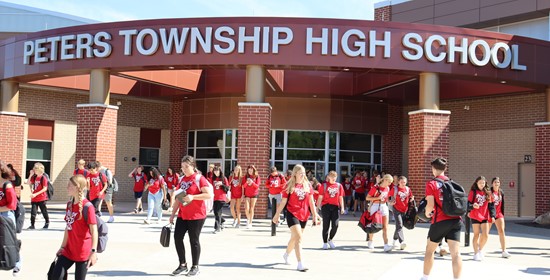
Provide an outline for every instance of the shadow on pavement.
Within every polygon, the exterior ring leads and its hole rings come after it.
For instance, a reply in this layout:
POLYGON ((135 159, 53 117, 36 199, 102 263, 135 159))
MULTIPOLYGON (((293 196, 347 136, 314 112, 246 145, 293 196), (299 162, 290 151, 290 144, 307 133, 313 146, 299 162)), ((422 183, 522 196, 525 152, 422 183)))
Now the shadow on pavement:
POLYGON ((538 267, 529 267, 524 270, 518 270, 520 271, 528 274, 545 275, 550 275, 550 268, 538 267))
MULTIPOLYGON (((203 267, 230 267, 249 268, 270 269, 275 269, 274 265, 275 266, 284 264, 282 263, 258 264, 243 263, 235 262, 220 262, 218 263, 200 265, 203 267)), ((288 269, 291 270, 295 270, 293 269, 288 269)))
POLYGON ((143 276, 143 277, 148 276, 146 277, 155 276, 167 276, 171 275, 169 273, 165 274, 149 274, 145 272, 141 271, 118 270, 110 270, 108 271, 88 271, 88 275, 103 276, 114 276, 118 277, 143 276))

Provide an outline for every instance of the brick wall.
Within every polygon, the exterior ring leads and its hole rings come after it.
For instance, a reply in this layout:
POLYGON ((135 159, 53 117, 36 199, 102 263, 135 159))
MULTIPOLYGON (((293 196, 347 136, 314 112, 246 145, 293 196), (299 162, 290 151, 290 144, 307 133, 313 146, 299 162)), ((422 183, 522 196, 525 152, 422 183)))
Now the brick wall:
POLYGON ((388 125, 387 132, 383 138, 383 157, 382 162, 385 171, 391 174, 402 175, 403 138, 402 127, 403 127, 402 118, 402 107, 400 106, 389 105, 387 112, 387 121, 388 125))
MULTIPOLYGON (((433 178, 430 162, 437 157, 449 158, 449 114, 439 113, 416 112, 410 116, 409 125, 410 129, 409 140, 409 153, 408 157, 409 167, 409 185, 414 193, 420 194, 424 193, 426 180, 433 178)), ((452 173, 452 162, 450 162, 450 170, 452 173)), ((419 199, 423 196, 416 196, 419 199)))
POLYGON ((243 173, 248 165, 255 165, 259 173, 261 180, 260 192, 255 209, 255 217, 262 218, 266 218, 268 205, 268 191, 265 185, 265 181, 269 173, 269 162, 270 156, 269 152, 271 128, 271 106, 265 103, 248 105, 247 103, 239 103, 238 126, 239 131, 238 148, 238 164, 243 167, 243 173))
POLYGON ((100 161, 106 166, 110 167, 113 173, 116 173, 116 164, 117 124, 117 117, 118 109, 114 108, 109 108, 102 106, 93 106, 89 107, 77 107, 77 117, 76 154, 76 159, 83 159, 87 162, 94 160, 100 161))
POLYGON ((536 196, 536 214, 537 216, 550 211, 550 185, 547 183, 550 182, 550 123, 541 123, 536 125, 536 154, 535 158, 536 166, 536 196))
POLYGON ((0 123, 4 123, 4 129, 0 130, 0 147, 0 159, 4 161, 6 164, 11 163, 16 170, 20 171, 20 172, 24 178, 23 165, 24 160, 23 157, 23 152, 25 144, 25 115, 0 114, 0 123))
POLYGON ((376 8, 374 12, 374 20, 377 21, 391 21, 392 10, 392 6, 390 5, 382 7, 379 8, 376 8))
POLYGON ((188 130, 183 128, 184 101, 182 100, 172 101, 171 108, 171 117, 172 115, 170 126, 171 131, 170 150, 170 154, 169 163, 172 168, 179 170, 180 164, 182 158, 187 152, 187 144, 188 130))

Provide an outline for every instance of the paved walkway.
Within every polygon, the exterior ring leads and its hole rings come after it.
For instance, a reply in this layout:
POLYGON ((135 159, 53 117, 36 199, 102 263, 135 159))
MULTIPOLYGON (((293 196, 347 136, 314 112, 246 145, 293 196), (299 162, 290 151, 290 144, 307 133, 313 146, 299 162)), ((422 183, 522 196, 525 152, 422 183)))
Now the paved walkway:
MULTIPOLYGON (((303 244, 304 263, 311 269, 305 273, 297 272, 294 254, 290 258, 292 265, 284 265, 282 256, 290 235, 286 225, 279 227, 276 236, 271 237, 269 219, 256 220, 252 229, 227 228, 220 234, 212 234, 214 218, 208 217, 201 237, 202 251, 200 265, 201 274, 196 279, 295 279, 299 277, 307 279, 350 279, 354 277, 373 279, 419 279, 422 274, 422 262, 428 225, 422 224, 413 230, 407 230, 405 234, 408 246, 406 250, 384 253, 381 233, 375 235, 375 250, 366 249, 365 234, 356 226, 358 217, 345 216, 341 222, 335 241, 337 249, 322 251, 321 227, 306 227, 303 244)), ((169 220, 166 214, 163 224, 143 225, 144 214, 136 215, 129 213, 133 207, 130 203, 118 203, 115 223, 109 225, 109 240, 107 251, 99 255, 99 263, 88 272, 88 279, 171 279, 170 273, 179 264, 173 243, 168 249, 159 245, 160 228, 169 220)), ((547 279, 550 275, 550 229, 529 227, 520 224, 515 221, 507 222, 508 247, 512 257, 508 259, 500 258, 498 235, 493 227, 486 249, 486 259, 482 262, 473 261, 472 247, 461 247, 463 262, 463 279, 547 279)), ((62 240, 64 227, 62 208, 65 204, 50 204, 52 221, 49 230, 24 230, 20 237, 23 241, 22 255, 24 263, 19 279, 43 279, 62 240)), ((450 257, 437 257, 431 279, 452 279, 450 257)), ((11 272, 0 271, 0 280, 11 279, 11 272)), ((41 227, 43 223, 40 214, 36 226, 41 227)), ((395 228, 390 224, 390 240, 395 228)), ((69 278, 74 280, 73 269, 69 278)), ((224 213, 228 214, 230 209, 224 208, 224 213)), ((186 254, 190 261, 190 250, 186 254)), ((188 249, 187 237, 185 243, 188 249)))

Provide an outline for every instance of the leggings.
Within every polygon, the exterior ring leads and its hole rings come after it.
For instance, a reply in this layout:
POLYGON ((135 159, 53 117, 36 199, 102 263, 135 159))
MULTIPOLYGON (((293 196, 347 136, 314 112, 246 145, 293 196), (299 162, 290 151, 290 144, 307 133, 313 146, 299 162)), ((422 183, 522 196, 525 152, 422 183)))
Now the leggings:
POLYGON ((101 209, 99 209, 100 203, 101 205, 102 199, 100 198, 96 198, 90 202, 93 204, 93 205, 95 209, 95 214, 96 214, 100 215, 101 209))
POLYGON ((174 241, 180 264, 186 264, 185 251, 185 247, 183 241, 186 233, 189 232, 189 240, 191 249, 192 261, 192 265, 198 265, 200 257, 201 249, 199 237, 203 226, 206 219, 194 220, 184 220, 178 217, 176 222, 174 234, 174 241))
POLYGON ((215 216, 215 221, 214 230, 221 229, 221 227, 225 221, 225 220, 222 216, 222 208, 224 204, 224 201, 214 201, 213 207, 213 211, 215 216))
POLYGON ((34 226, 36 218, 38 207, 39 207, 45 220, 45 224, 49 224, 49 217, 46 205, 46 201, 41 201, 39 202, 31 202, 31 225, 34 226))
POLYGON ((87 265, 88 261, 77 262, 73 261, 62 255, 58 256, 53 275, 53 279, 60 280, 67 279, 68 269, 75 263, 75 280, 85 280, 87 272, 87 265))
POLYGON ((404 239, 403 226, 403 215, 404 213, 397 211, 394 207, 393 213, 395 221, 395 231, 393 236, 393 240, 399 240, 400 243, 403 243, 404 239))
POLYGON ((339 210, 338 206, 330 204, 324 204, 321 209, 323 221, 323 228, 322 232, 323 242, 327 243, 328 241, 333 239, 337 231, 339 222, 339 210), (329 227, 331 227, 330 233, 329 237, 329 227))

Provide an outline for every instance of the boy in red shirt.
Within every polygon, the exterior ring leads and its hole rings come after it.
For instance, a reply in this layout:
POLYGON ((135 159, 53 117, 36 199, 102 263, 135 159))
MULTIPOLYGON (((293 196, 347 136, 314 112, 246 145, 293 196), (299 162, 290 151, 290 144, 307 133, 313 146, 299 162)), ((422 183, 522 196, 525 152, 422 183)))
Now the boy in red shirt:
POLYGON ((99 206, 104 198, 105 196, 105 192, 108 186, 106 177, 98 171, 98 167, 96 161, 91 161, 93 162, 89 162, 88 167, 89 172, 86 178, 88 185, 89 193, 88 191, 89 199, 94 207, 97 215, 101 216, 101 210, 99 206))
POLYGON ((355 212, 359 206, 360 213, 362 213, 365 209, 365 198, 366 198, 364 185, 365 187, 365 181, 362 177, 360 172, 356 172, 355 176, 352 180, 352 186, 355 192, 355 198, 353 215, 355 216, 355 212))

